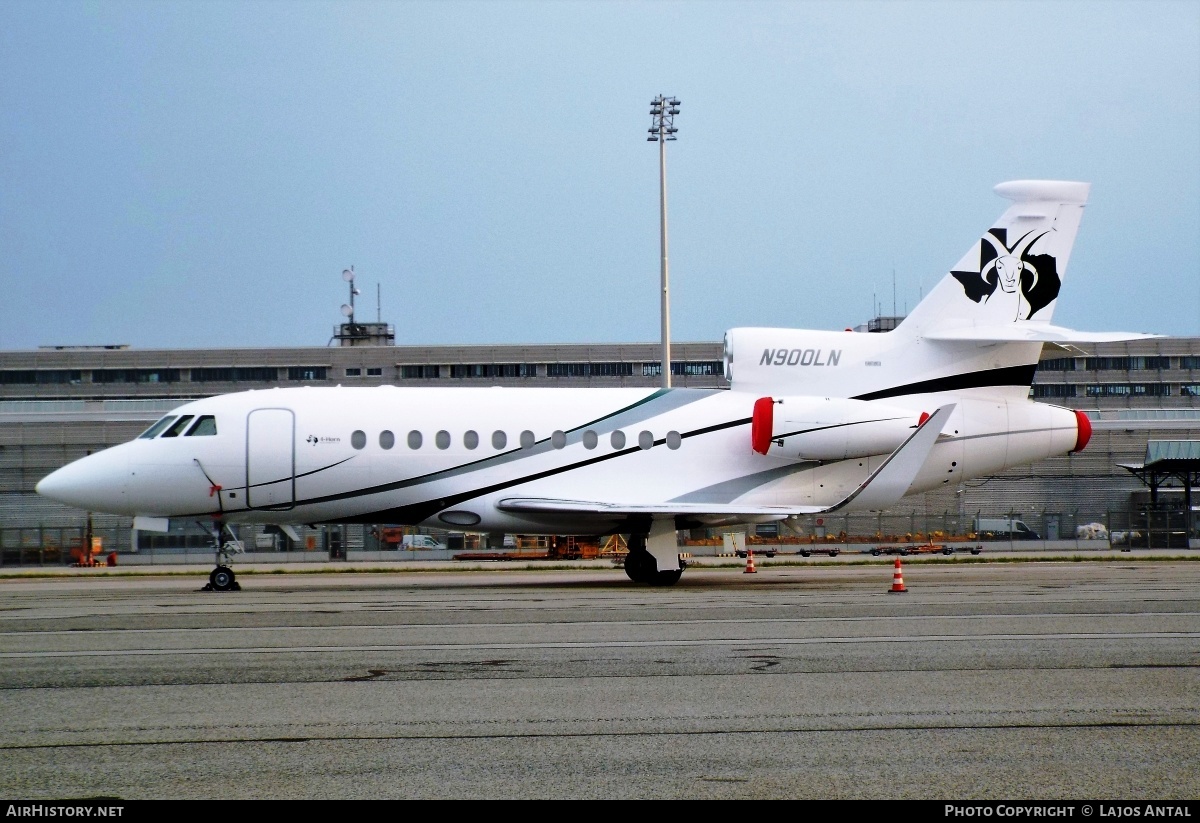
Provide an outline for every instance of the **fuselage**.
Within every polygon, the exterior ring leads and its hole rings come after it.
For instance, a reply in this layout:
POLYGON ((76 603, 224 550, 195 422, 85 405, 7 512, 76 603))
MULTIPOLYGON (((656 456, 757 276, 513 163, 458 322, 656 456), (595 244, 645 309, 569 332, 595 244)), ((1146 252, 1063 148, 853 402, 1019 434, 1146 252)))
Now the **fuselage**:
MULTIPOLYGON (((681 524, 744 522, 753 518, 729 516, 730 506, 830 506, 849 495, 891 451, 844 459, 814 459, 801 448, 824 429, 816 419, 808 431, 777 439, 766 455, 751 448, 752 414, 759 392, 680 389, 405 388, 387 386, 275 389, 242 392, 185 403, 138 438, 79 460, 46 477, 38 486, 39 493, 86 510, 174 518, 218 517, 229 523, 373 522, 517 533, 595 534, 624 528, 623 517, 564 512, 555 514, 506 511, 500 502, 510 497, 689 508, 681 524), (695 514, 707 504, 724 513, 706 517, 695 514)), ((908 494, 1071 451, 1079 445, 1077 414, 1067 409, 968 391, 951 396, 935 393, 887 399, 888 420, 907 410, 915 428, 921 415, 948 401, 957 403, 954 413, 908 494)), ((863 403, 862 420, 838 424, 851 435, 871 424, 871 403, 863 403)))

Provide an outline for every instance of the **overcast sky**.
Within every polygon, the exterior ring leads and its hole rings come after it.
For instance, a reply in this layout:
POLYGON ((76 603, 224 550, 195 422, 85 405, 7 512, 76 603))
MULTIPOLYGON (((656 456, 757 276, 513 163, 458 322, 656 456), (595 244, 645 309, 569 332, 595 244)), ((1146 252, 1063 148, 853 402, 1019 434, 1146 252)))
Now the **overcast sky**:
POLYGON ((4 0, 0 13, 0 349, 125 343, 137 348, 326 346, 350 294, 341 271, 354 265, 356 319, 394 323, 397 345, 658 342, 660 333, 659 156, 648 137, 650 100, 660 93, 681 99, 677 141, 666 145, 672 340, 717 342, 727 328, 750 325, 840 329, 912 307, 961 257, 1007 205, 991 189, 1007 179, 1046 178, 1088 181, 1093 188, 1053 321, 1075 328, 1200 336, 1200 1, 867 2, 514 2, 82 1, 4 0))

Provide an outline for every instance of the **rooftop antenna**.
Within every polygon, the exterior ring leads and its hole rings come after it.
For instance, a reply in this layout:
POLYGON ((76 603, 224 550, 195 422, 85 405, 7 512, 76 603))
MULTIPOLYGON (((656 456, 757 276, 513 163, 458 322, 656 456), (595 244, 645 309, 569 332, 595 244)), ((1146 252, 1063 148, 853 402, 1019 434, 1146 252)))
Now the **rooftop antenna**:
POLYGON ((377 323, 381 323, 381 285, 377 280, 377 323))
POLYGON ((342 314, 348 318, 350 324, 354 325, 354 300, 355 296, 361 293, 354 285, 355 274, 353 265, 348 269, 344 270, 342 274, 343 278, 349 285, 349 303, 342 306, 341 309, 342 314))
POLYGON ((893 264, 892 272, 893 286, 893 317, 897 316, 896 315, 896 278, 895 265, 893 264))

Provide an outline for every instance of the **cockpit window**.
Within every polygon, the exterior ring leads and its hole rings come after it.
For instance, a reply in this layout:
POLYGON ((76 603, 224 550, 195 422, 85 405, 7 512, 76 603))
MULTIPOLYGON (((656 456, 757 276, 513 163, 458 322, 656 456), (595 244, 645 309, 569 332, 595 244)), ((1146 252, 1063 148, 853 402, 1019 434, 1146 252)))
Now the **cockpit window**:
POLYGON ((181 417, 162 434, 162 438, 171 437, 177 437, 186 429, 189 422, 193 419, 194 415, 186 415, 181 417))
POLYGON ((198 418, 195 423, 187 432, 186 436, 210 436, 218 434, 214 416, 210 415, 203 415, 198 418))
POLYGON ((177 418, 173 415, 169 415, 161 419, 139 436, 141 438, 149 439, 156 436, 177 418))

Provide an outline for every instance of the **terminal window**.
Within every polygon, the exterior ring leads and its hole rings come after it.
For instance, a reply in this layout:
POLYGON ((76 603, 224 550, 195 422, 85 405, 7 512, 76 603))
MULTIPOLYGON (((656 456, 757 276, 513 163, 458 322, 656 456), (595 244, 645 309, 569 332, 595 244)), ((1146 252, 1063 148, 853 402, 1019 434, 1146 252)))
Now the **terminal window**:
POLYGON ((401 375, 402 379, 428 379, 440 377, 440 366, 436 365, 404 365, 400 367, 401 375))
POLYGON ((288 367, 288 380, 325 380, 327 371, 326 367, 288 367))

